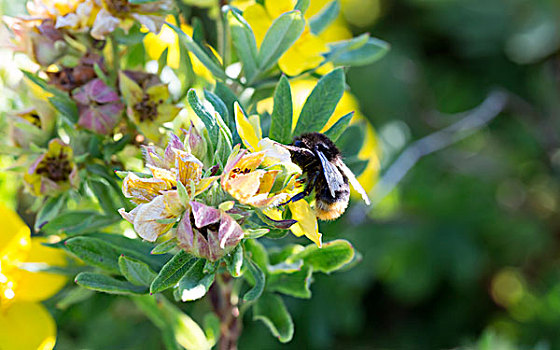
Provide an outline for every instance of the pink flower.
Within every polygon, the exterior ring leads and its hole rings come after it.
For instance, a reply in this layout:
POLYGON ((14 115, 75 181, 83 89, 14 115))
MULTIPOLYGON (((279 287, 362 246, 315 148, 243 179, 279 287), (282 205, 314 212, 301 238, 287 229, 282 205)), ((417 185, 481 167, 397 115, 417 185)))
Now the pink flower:
POLYGON ((100 134, 109 134, 119 121, 123 112, 124 106, 120 101, 118 94, 111 89, 100 79, 95 79, 77 90, 72 96, 78 103, 80 117, 78 123, 82 127, 100 134))
POLYGON ((244 235, 242 228, 233 218, 223 211, 192 200, 190 203, 190 210, 186 211, 178 225, 177 230, 177 238, 181 247, 186 251, 196 256, 207 259, 211 261, 216 261, 228 253, 239 244, 244 235))

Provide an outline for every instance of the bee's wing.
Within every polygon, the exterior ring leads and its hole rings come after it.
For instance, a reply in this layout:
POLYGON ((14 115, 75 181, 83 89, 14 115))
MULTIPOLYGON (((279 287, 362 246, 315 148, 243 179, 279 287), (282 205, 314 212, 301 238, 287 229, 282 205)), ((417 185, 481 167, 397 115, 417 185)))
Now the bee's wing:
POLYGON ((340 190, 344 185, 344 179, 342 175, 335 165, 328 161, 326 157, 322 152, 317 150, 317 153, 322 165, 324 175, 332 197, 335 198, 336 191, 340 190))
POLYGON ((366 192, 358 181, 353 173, 346 165, 341 159, 339 159, 336 164, 337 166, 344 174, 348 179, 353 188, 362 196, 362 198, 366 204, 366 205, 370 205, 370 201, 368 196, 366 192))

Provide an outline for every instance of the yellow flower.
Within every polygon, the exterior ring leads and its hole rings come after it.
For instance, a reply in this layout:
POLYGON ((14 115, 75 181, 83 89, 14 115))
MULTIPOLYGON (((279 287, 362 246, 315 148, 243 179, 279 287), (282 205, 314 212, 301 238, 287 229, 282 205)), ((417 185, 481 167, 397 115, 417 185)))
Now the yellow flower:
POLYGON ((241 203, 250 205, 254 207, 263 208, 281 204, 289 199, 289 194, 285 193, 271 194, 271 190, 280 170, 275 170, 257 169, 263 162, 265 158, 265 151, 246 154, 246 150, 240 150, 236 148, 229 157, 225 167, 221 182, 222 188, 241 203))
MULTIPOLYGON (((156 60, 159 58, 166 48, 168 49, 167 64, 170 68, 179 69, 180 59, 179 39, 176 32, 168 26, 164 25, 158 35, 152 32, 147 33, 143 40, 144 46, 148 55, 151 59, 156 60)), ((189 56, 192 63, 194 73, 198 77, 203 77, 209 84, 214 84, 215 80, 210 72, 194 55, 189 52, 189 56)), ((193 28, 186 24, 181 24, 180 27, 184 33, 192 37, 193 32, 193 28)), ((174 16, 170 15, 166 17, 166 22, 176 25, 176 21, 174 16)), ((217 57, 219 55, 212 49, 217 57)))
MULTIPOLYGON (((377 181, 380 167, 380 151, 375 132, 369 121, 365 131, 365 138, 363 146, 357 156, 360 160, 364 160, 368 161, 366 168, 357 178, 360 183, 367 192, 371 191, 377 181)), ((345 91, 335 110, 325 126, 321 131, 325 132, 343 116, 353 111, 355 112, 351 125, 361 121, 368 120, 360 113, 358 103, 355 97, 350 93, 345 91)), ((316 85, 316 80, 312 79, 299 79, 291 82, 291 86, 293 105, 293 126, 295 127, 304 104, 310 93, 316 85)), ((258 113, 272 112, 273 100, 271 97, 260 101, 257 107, 258 113)), ((357 198, 361 197, 352 189, 352 194, 357 198)))
MULTIPOLYGON (((291 157, 288 151, 272 142, 268 138, 263 139, 258 116, 246 118, 238 104, 234 106, 237 131, 245 146, 254 153, 246 154, 234 150, 225 167, 222 182, 223 189, 242 203, 265 209, 265 214, 275 220, 282 220, 282 212, 273 206, 283 203, 302 190, 301 185, 297 180, 297 176, 291 178, 283 190, 278 193, 270 193, 276 178, 279 174, 278 170, 256 169, 261 165, 282 164, 287 171, 285 176, 295 173, 301 173, 301 169, 291 162, 291 157)), ((299 237, 304 235, 320 247, 321 243, 321 235, 318 231, 318 225, 315 213, 306 200, 288 203, 292 218, 298 222, 290 227, 293 234, 299 237)))
POLYGON ((3 224, 0 234, 0 343, 3 349, 33 350, 38 349, 45 350, 54 348, 56 337, 56 326, 53 318, 39 301, 46 300, 58 292, 66 283, 66 277, 46 272, 31 272, 34 268, 47 266, 64 266, 66 262, 64 253, 60 250, 41 245, 45 240, 41 238, 31 238, 29 229, 15 213, 4 206, 0 204, 0 215, 3 219, 3 224))
MULTIPOLYGON (((279 60, 278 64, 281 70, 288 75, 293 76, 302 73, 303 71, 317 67, 324 59, 322 54, 328 51, 328 48, 321 38, 311 33, 307 24, 303 33, 290 49, 285 52, 279 60)), ((266 0, 263 5, 256 3, 249 6, 244 10, 243 15, 253 30, 258 47, 260 47, 267 31, 274 20, 284 13, 293 10, 296 3, 296 0, 266 0)))
POLYGON ((33 195, 37 196, 50 195, 55 195, 77 186, 78 180, 78 174, 77 167, 73 160, 73 150, 60 139, 54 139, 49 142, 47 152, 39 156, 24 175, 24 180, 27 187, 33 195))
POLYGON ((128 72, 119 72, 119 85, 125 102, 127 106, 127 114, 135 123, 144 136, 157 142, 162 136, 159 130, 160 126, 164 123, 173 120, 180 110, 180 108, 168 102, 170 95, 167 85, 160 83, 159 78, 154 75, 126 71, 128 72))

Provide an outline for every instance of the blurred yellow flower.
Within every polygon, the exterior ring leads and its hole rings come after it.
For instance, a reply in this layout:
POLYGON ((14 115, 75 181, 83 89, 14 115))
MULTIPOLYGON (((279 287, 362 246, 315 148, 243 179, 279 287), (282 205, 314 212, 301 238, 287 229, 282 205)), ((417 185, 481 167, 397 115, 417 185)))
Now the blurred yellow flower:
POLYGON ((46 300, 58 292, 65 284, 67 280, 65 276, 44 272, 32 272, 46 266, 66 266, 65 254, 60 250, 40 245, 46 240, 42 238, 31 238, 29 229, 13 211, 0 204, 0 215, 3 219, 3 224, 0 230, 0 342, 2 350, 45 350, 54 348, 56 340, 56 326, 54 320, 47 310, 39 301, 46 300))
MULTIPOLYGON (((302 73, 303 71, 317 67, 323 60, 322 53, 328 52, 328 48, 321 38, 311 33, 307 24, 303 33, 290 49, 287 50, 281 57, 278 62, 280 69, 288 75, 293 76, 302 73)), ((274 20, 284 13, 293 10, 296 0, 269 0, 264 2, 264 5, 256 3, 246 7, 243 13, 243 17, 247 20, 253 30, 258 47, 260 47, 267 31, 274 20)))
MULTIPOLYGON (((360 183, 367 192, 371 191, 376 183, 380 167, 380 151, 374 129, 368 121, 365 133, 365 138, 363 146, 357 156, 361 160, 368 160, 366 168, 357 178, 360 183)), ((350 93, 345 91, 334 112, 321 132, 325 132, 327 130, 343 116, 353 111, 355 112, 351 124, 367 120, 360 112, 358 103, 355 97, 350 93)), ((315 79, 299 79, 291 82, 291 86, 293 106, 293 124, 294 128, 307 98, 317 83, 315 79)), ((267 112, 272 113, 273 100, 272 97, 263 100, 258 103, 257 108, 259 113, 267 112)), ((352 194, 358 198, 360 197, 352 188, 352 194)))
MULTIPOLYGON (((168 49, 167 64, 170 68, 179 69, 180 59, 179 38, 175 31, 168 26, 164 25, 158 35, 152 32, 147 33, 143 40, 143 41, 147 54, 151 59, 156 60, 159 58, 166 48, 168 49)), ((208 83, 213 84, 215 80, 210 72, 194 55, 189 52, 189 56, 193 66, 193 70, 196 76, 204 78, 208 83)), ((181 24, 180 27, 184 33, 192 37, 193 32, 193 28, 186 24, 181 24)), ((166 17, 166 22, 175 25, 177 23, 174 16, 170 15, 166 17)), ((218 57, 218 55, 214 50, 214 54, 218 57)))
POLYGON ((58 138, 50 141, 48 145, 48 150, 36 159, 24 175, 25 184, 29 191, 35 196, 52 195, 56 195, 68 190, 72 187, 76 187, 78 183, 78 170, 73 158, 73 149, 58 138))

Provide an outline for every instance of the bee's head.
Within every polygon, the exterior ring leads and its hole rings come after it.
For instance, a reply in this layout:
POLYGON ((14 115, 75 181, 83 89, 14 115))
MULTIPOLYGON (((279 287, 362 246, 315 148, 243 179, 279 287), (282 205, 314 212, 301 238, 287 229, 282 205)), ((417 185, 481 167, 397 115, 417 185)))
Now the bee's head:
POLYGON ((295 147, 307 149, 313 152, 318 151, 322 152, 326 157, 330 161, 340 156, 340 152, 336 146, 333 141, 323 134, 315 132, 311 133, 307 133, 300 136, 294 138, 293 145, 295 147))

